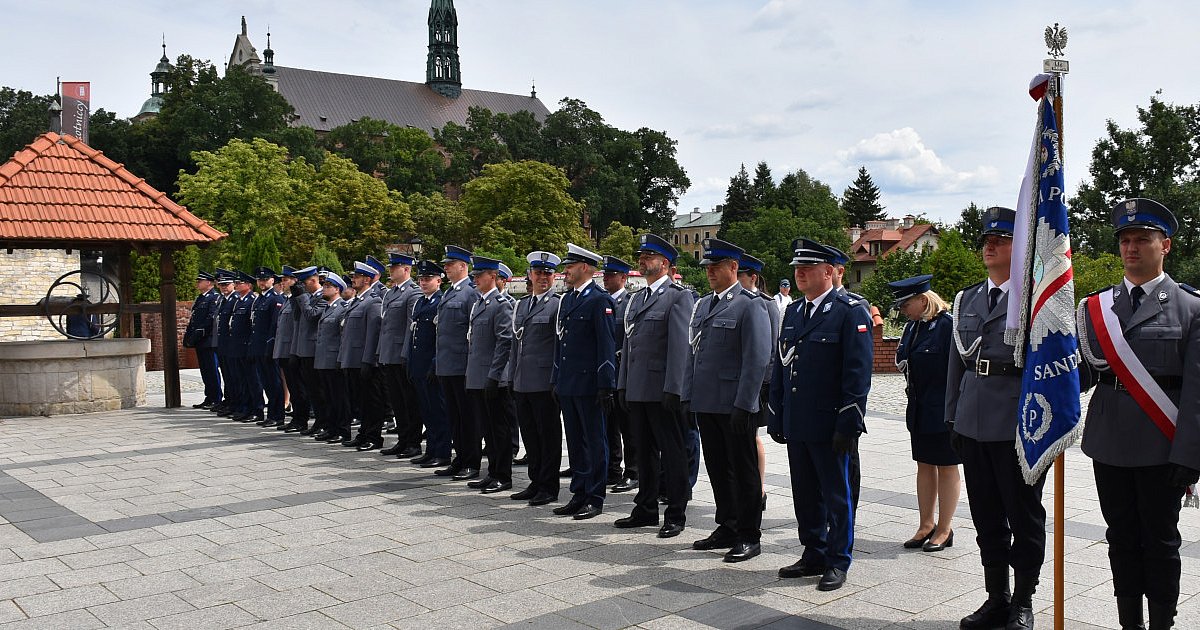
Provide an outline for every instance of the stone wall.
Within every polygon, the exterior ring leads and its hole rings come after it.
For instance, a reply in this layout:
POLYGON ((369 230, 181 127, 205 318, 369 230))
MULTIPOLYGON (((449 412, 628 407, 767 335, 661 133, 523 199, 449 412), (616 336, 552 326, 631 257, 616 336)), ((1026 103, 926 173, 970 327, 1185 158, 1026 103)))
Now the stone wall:
POLYGON ((896 350, 900 341, 900 337, 883 337, 883 325, 876 325, 873 329, 874 353, 873 373, 899 373, 895 363, 896 350))
MULTIPOLYGON (((0 297, 0 305, 28 305, 35 304, 44 297, 51 284, 64 273, 78 269, 80 264, 78 251, 68 255, 65 250, 31 249, 16 249, 11 254, 4 250, 0 250, 0 297)), ((63 335, 57 332, 45 317, 31 317, 0 318, 0 341, 24 341, 64 339, 63 335)))
POLYGON ((0 343, 0 416, 25 416, 96 412, 136 407, 145 404, 145 379, 144 358, 150 343, 144 339, 100 339, 87 341, 68 340, 0 343))

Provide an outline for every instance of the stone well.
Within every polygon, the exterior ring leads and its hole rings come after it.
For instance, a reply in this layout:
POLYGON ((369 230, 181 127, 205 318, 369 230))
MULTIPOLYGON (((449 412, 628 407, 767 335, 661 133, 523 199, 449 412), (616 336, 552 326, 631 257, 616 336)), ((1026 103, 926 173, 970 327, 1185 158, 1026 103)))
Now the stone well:
POLYGON ((0 343, 0 416, 52 415, 114 410, 139 406, 145 403, 145 356, 150 350, 150 340, 141 338, 80 341, 66 340, 14 342, 0 343))

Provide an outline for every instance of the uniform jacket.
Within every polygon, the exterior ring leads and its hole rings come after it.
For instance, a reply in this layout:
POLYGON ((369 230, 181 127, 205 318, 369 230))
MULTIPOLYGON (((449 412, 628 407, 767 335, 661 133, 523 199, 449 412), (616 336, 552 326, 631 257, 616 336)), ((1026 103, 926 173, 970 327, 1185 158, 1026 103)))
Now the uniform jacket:
POLYGON ((928 321, 910 321, 906 324, 896 351, 896 362, 905 372, 907 398, 906 419, 908 431, 919 434, 939 433, 948 431, 944 416, 947 384, 947 369, 949 358, 954 342, 952 337, 953 319, 948 312, 942 312, 928 321))
MULTIPOLYGON (((1173 463, 1200 470, 1200 297, 1166 276, 1143 300, 1135 313, 1123 282, 1105 291, 1114 291, 1113 310, 1121 324, 1124 336, 1133 352, 1152 377, 1175 377, 1183 387, 1162 387, 1179 409, 1174 440, 1168 440, 1137 404, 1127 390, 1117 390, 1112 384, 1096 383, 1087 411, 1082 446, 1083 452, 1096 461, 1113 466, 1150 466, 1173 463)), ((1104 354, 1090 320, 1085 315, 1080 322, 1080 335, 1085 334, 1092 355, 1103 360, 1104 354)), ((1096 368, 1092 368, 1089 381, 1095 381, 1096 368)))
POLYGON ((594 395, 601 389, 612 390, 616 387, 615 305, 610 295, 594 282, 589 282, 579 291, 570 291, 560 299, 556 320, 558 335, 552 381, 556 393, 560 396, 581 396, 594 395))
MULTIPOLYGON (((772 348, 774 348, 781 330, 783 313, 778 309, 778 303, 774 299, 762 292, 756 292, 757 296, 769 302, 767 311, 770 321, 772 334, 771 339, 772 348)), ((764 379, 764 384, 769 385, 772 375, 771 367, 773 366, 776 359, 776 352, 771 352, 771 361, 764 379)))
POLYGON ((617 388, 625 390, 626 400, 634 402, 660 402, 667 393, 682 395, 684 376, 691 353, 688 335, 688 327, 695 300, 691 292, 668 279, 658 290, 651 292, 648 287, 630 295, 624 317, 616 321, 623 341, 622 357, 617 388))
POLYGON ((986 281, 962 290, 956 297, 956 308, 953 314, 954 324, 964 349, 970 350, 977 340, 981 340, 976 348, 965 356, 957 349, 957 340, 948 360, 945 420, 954 423, 953 429, 961 435, 980 441, 1012 441, 1016 439, 1018 399, 1021 385, 1020 376, 997 375, 983 376, 976 373, 981 360, 1003 364, 1013 364, 1013 346, 1003 343, 1008 296, 1007 291, 993 310, 988 311, 988 285, 986 281))
POLYGON ((377 350, 379 363, 383 365, 396 365, 404 363, 405 338, 410 326, 413 306, 422 295, 419 285, 410 279, 388 289, 383 295, 380 307, 381 315, 381 325, 377 350))
POLYGON ((535 299, 530 294, 518 301, 514 312, 512 352, 509 364, 511 382, 513 391, 523 393, 543 392, 550 391, 552 374, 557 343, 555 331, 555 318, 561 297, 551 291, 535 299))
POLYGON ((347 313, 347 303, 339 297, 332 302, 326 303, 326 307, 318 310, 317 335, 315 346, 314 369, 341 369, 338 358, 341 343, 342 325, 347 313))
POLYGON ((403 362, 406 364, 411 381, 419 382, 427 377, 429 372, 435 368, 436 348, 436 319, 440 302, 443 298, 443 292, 436 291, 427 298, 419 293, 410 316, 411 323, 405 337, 403 362))
POLYGON ((193 303, 190 318, 186 328, 185 335, 194 330, 203 330, 203 334, 196 347, 215 347, 216 340, 214 324, 220 293, 215 289, 210 289, 209 291, 198 296, 193 303))
POLYGON ((368 316, 373 309, 378 314, 380 300, 368 291, 364 293, 347 302, 345 307, 338 358, 339 364, 343 369, 358 369, 362 367, 368 332, 368 316))
POLYGON ((321 296, 321 289, 311 293, 302 294, 293 298, 296 302, 295 307, 296 328, 292 344, 292 355, 299 357, 315 357, 315 346, 319 317, 328 304, 321 296))
POLYGON ((364 296, 363 306, 366 307, 365 318, 366 331, 363 340, 361 359, 362 366, 375 366, 379 365, 378 355, 379 341, 381 335, 382 321, 382 297, 387 289, 381 284, 377 285, 364 296))
POLYGON ((854 297, 833 290, 822 300, 807 322, 802 323, 805 300, 795 300, 786 308, 775 350, 770 391, 771 405, 775 412, 769 419, 769 432, 783 435, 791 439, 812 442, 830 442, 835 432, 854 437, 865 431, 865 412, 873 365, 873 347, 872 322, 868 313, 854 297))
POLYGON ((689 334, 692 341, 692 355, 686 364, 682 400, 689 401, 692 412, 715 414, 731 414, 736 407, 755 414, 760 408, 759 397, 770 359, 772 333, 766 302, 738 285, 726 294, 726 298, 714 303, 716 293, 711 293, 699 299, 691 316, 689 334))
POLYGON ((437 349, 436 372, 437 376, 466 376, 468 345, 466 336, 469 325, 470 309, 480 294, 467 279, 458 286, 447 289, 438 306, 437 327, 437 349))
POLYGON ((243 297, 235 297, 231 300, 232 306, 229 328, 229 345, 225 355, 235 358, 241 358, 249 356, 249 347, 252 335, 252 323, 253 309, 256 299, 256 294, 251 291, 243 297))
POLYGON ((250 343, 248 349, 248 355, 252 357, 264 357, 271 358, 274 353, 274 345, 276 340, 278 319, 286 298, 273 289, 269 289, 256 297, 252 309, 252 331, 250 343))
POLYGON ((297 327, 297 316, 296 305, 307 297, 302 294, 293 297, 285 294, 280 294, 283 302, 279 310, 279 315, 277 319, 274 347, 272 357, 278 360, 289 357, 292 353, 292 347, 297 327))
POLYGON ((506 379, 508 363, 511 354, 513 314, 515 301, 512 297, 497 290, 485 299, 476 299, 469 312, 470 320, 468 331, 468 352, 465 385, 467 389, 484 389, 489 378, 499 382, 506 379))
POLYGON ((214 312, 214 336, 218 353, 225 354, 230 346, 230 321, 237 296, 236 292, 232 292, 228 295, 219 295, 214 312))
POLYGON ((625 334, 624 329, 621 323, 627 310, 632 293, 623 287, 618 296, 614 297, 610 294, 614 302, 614 318, 617 324, 614 328, 614 339, 616 351, 617 363, 617 369, 619 373, 625 334))

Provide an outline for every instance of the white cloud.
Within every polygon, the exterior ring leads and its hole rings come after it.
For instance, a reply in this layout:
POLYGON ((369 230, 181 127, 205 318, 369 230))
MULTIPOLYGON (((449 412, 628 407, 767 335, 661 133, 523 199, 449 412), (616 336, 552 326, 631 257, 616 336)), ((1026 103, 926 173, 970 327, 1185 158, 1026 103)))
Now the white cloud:
POLYGON ((788 138, 802 134, 810 130, 812 125, 801 122, 796 117, 779 114, 759 114, 742 121, 716 124, 688 130, 688 133, 706 139, 733 139, 756 140, 788 138))
POLYGON ((822 171, 849 179, 859 166, 865 166, 881 189, 897 192, 917 192, 929 194, 957 193, 995 185, 999 176, 997 169, 989 166, 979 166, 971 170, 958 170, 948 164, 931 148, 926 145, 918 133, 910 126, 862 139, 852 147, 836 152, 836 160, 824 167, 822 171))

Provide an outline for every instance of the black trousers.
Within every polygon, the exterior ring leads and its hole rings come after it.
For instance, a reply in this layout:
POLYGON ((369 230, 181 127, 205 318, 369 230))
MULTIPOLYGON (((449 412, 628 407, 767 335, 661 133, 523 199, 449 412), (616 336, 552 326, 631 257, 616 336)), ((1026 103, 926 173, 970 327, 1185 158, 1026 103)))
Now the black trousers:
POLYGON ((1041 501, 1042 490, 1045 482, 1045 473, 1033 487, 1025 483, 1012 442, 981 442, 963 436, 961 446, 961 455, 972 519, 977 531, 977 542, 980 549, 981 562, 984 567, 998 567, 1011 566, 1014 570, 1038 573, 1045 559, 1046 513, 1041 501))
POLYGON ((465 389, 465 376, 445 376, 437 378, 442 388, 444 406, 449 423, 454 455, 451 467, 458 469, 479 469, 482 457, 481 446, 481 429, 475 426, 475 417, 465 389))
POLYGON ((562 447, 562 427, 560 417, 560 409, 551 392, 514 392, 517 413, 528 459, 527 473, 530 480, 530 487, 539 492, 545 492, 557 497, 560 489, 559 469, 561 465, 562 447))
POLYGON ((314 357, 296 357, 298 364, 298 370, 312 408, 314 421, 313 427, 319 429, 326 427, 326 419, 330 416, 326 402, 324 381, 314 366, 314 357))
POLYGON ((222 400, 222 386, 216 351, 214 347, 197 347, 195 350, 202 379, 205 389, 205 402, 216 404, 222 400))
POLYGON ((299 426, 307 426, 312 413, 309 388, 305 383, 301 375, 301 360, 298 356, 278 359, 284 374, 284 380, 287 386, 293 411, 292 418, 292 423, 299 426))
POLYGON ((511 387, 507 386, 501 386, 497 403, 499 412, 508 424, 509 428, 510 443, 513 459, 519 453, 520 447, 520 430, 515 401, 511 387))
POLYGON ((385 382, 384 372, 376 366, 363 366, 356 371, 359 384, 360 419, 359 436, 365 439, 378 443, 382 443, 382 431, 387 409, 387 403, 384 390, 385 382))
POLYGON ((486 436, 486 451, 488 460, 487 477, 504 482, 511 482, 513 456, 511 446, 511 429, 508 419, 501 409, 501 392, 497 391, 495 397, 489 399, 485 390, 469 389, 466 391, 474 413, 474 423, 486 436))
POLYGON ((255 364, 256 358, 248 356, 242 356, 232 360, 235 364, 237 374, 236 378, 240 381, 238 388, 238 403, 235 409, 248 414, 261 418, 263 413, 263 390, 255 364))
POLYGON ((611 479, 624 476, 630 479, 638 479, 638 466, 637 443, 631 434, 629 414, 615 404, 613 409, 606 417, 606 425, 609 455, 608 475, 611 479))
POLYGON ((761 532, 761 479, 758 471, 757 448, 755 437, 757 426, 752 419, 747 426, 733 426, 730 414, 697 413, 703 455, 713 490, 718 528, 729 534, 735 534, 741 543, 759 543, 761 532))
POLYGON ((668 501, 664 516, 666 522, 685 524, 687 503, 690 495, 688 476, 688 455, 684 440, 685 420, 684 414, 670 411, 659 402, 629 402, 628 422, 631 436, 636 444, 637 466, 640 481, 633 513, 657 518, 659 493, 665 494, 668 501), (663 487, 660 493, 660 472, 663 487))
POLYGON ((359 377, 360 369, 356 367, 354 368, 342 368, 344 375, 349 398, 347 402, 348 413, 352 422, 357 421, 361 423, 363 419, 362 412, 362 404, 364 393, 363 381, 359 377))
MULTIPOLYGON (((284 413, 282 379, 279 365, 276 360, 268 356, 259 356, 252 359, 262 391, 266 396, 266 419, 276 422, 282 422, 284 413)), ((255 415, 262 416, 263 412, 260 406, 255 415)))
POLYGON ((1093 462, 1095 480, 1101 509, 1108 527, 1106 535, 1116 597, 1140 597, 1144 595, 1150 600, 1174 608, 1179 596, 1181 568, 1180 554, 1181 536, 1178 529, 1181 501, 1185 488, 1168 485, 1169 469, 1167 465, 1143 467, 1119 467, 1093 462))
POLYGON ((338 369, 316 370, 322 382, 325 413, 321 419, 323 429, 329 433, 341 436, 348 440, 351 436, 351 423, 349 407, 350 393, 347 385, 346 370, 338 369))
POLYGON ((409 377, 406 366, 396 364, 380 366, 384 381, 384 387, 395 421, 400 445, 404 447, 413 446, 419 447, 421 443, 421 421, 416 389, 409 377))

